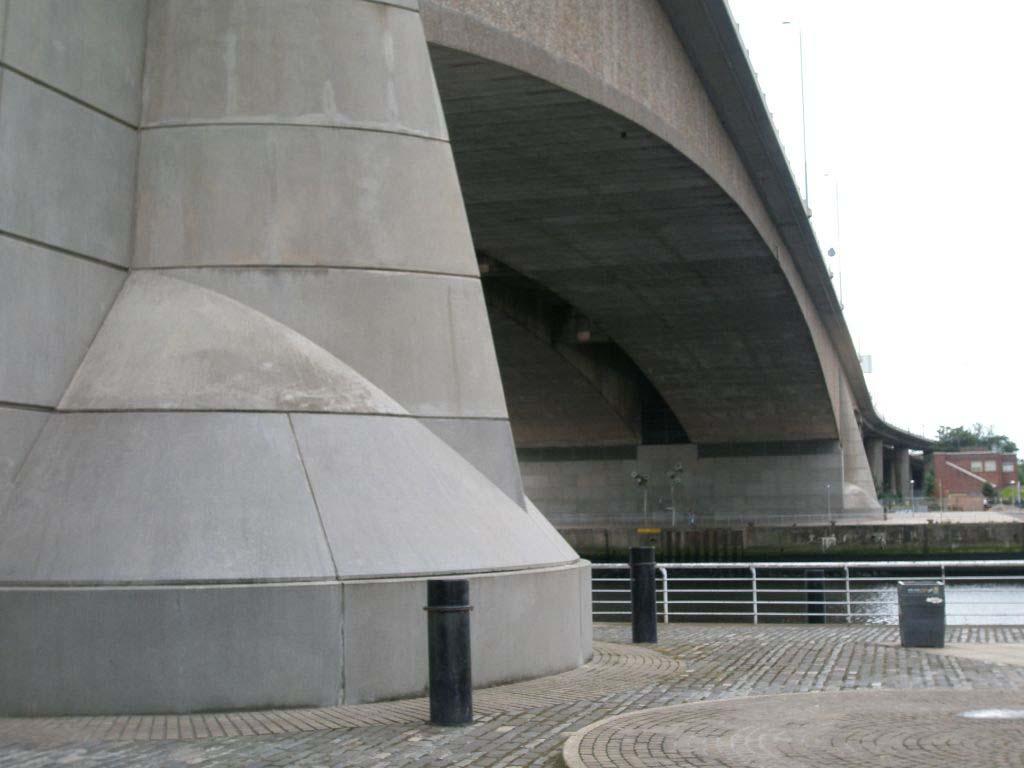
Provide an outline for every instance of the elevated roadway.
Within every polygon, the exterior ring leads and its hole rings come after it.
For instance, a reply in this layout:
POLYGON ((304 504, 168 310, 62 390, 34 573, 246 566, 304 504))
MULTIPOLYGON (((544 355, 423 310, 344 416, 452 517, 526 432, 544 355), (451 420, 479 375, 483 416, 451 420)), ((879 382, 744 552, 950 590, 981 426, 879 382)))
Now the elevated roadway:
MULTIPOLYGON (((695 504, 720 508, 720 516, 820 512, 832 504, 862 513, 876 508, 883 473, 873 473, 864 444, 884 436, 890 451, 927 447, 928 442, 887 425, 876 413, 824 261, 735 25, 724 3, 714 1, 501 3, 424 0, 422 12, 476 249, 485 267, 484 284, 496 330, 514 322, 533 333, 496 332, 496 352, 530 493, 551 485, 557 498, 589 473, 577 459, 585 448, 634 445, 621 466, 593 468, 621 484, 636 469, 663 481, 664 465, 684 464, 692 478, 680 491, 695 504), (649 446, 673 441, 642 434, 644 400, 649 414, 665 406, 676 424, 677 450, 649 446), (542 319, 508 292, 523 294, 524 280, 535 285, 538 303, 563 305, 542 319), (577 429, 559 412, 571 404, 577 429), (610 361, 595 373, 595 358, 610 361)), ((624 488, 599 511, 588 501, 552 498, 559 523, 636 505, 640 497, 624 488)))

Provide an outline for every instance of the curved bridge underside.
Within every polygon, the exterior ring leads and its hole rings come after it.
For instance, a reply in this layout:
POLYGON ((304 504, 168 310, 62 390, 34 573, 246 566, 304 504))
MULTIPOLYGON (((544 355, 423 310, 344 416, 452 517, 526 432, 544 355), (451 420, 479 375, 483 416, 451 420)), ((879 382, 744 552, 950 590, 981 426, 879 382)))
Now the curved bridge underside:
POLYGON ((630 355, 663 396, 693 441, 703 443, 836 439, 836 422, 819 359, 806 321, 789 282, 774 255, 742 209, 701 168, 663 140, 632 121, 581 96, 501 64, 435 45, 431 52, 476 249, 535 280, 587 314, 630 355))

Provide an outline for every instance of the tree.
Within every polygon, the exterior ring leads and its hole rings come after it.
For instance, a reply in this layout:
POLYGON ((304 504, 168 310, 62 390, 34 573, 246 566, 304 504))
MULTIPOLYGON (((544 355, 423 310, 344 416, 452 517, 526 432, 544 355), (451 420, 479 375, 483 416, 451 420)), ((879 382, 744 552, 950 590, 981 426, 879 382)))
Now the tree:
POLYGON ((1018 449, 1016 444, 1006 436, 1001 434, 996 434, 991 426, 986 427, 978 422, 968 429, 962 426, 953 427, 941 426, 937 432, 938 451, 961 451, 975 449, 1000 451, 1010 453, 1016 453, 1018 449))
POLYGON ((993 499, 996 495, 996 491, 994 487, 991 483, 985 482, 982 488, 982 493, 985 497, 989 499, 993 499))
POLYGON ((925 497, 932 497, 936 496, 936 477, 933 469, 928 469, 925 475, 924 490, 925 497))

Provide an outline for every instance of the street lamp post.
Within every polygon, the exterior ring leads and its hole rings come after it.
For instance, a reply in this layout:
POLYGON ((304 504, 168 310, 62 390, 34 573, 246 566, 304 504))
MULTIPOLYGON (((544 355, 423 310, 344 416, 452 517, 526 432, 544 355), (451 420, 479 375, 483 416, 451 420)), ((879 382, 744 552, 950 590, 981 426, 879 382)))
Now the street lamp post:
POLYGON ((831 511, 831 484, 827 482, 826 486, 827 502, 827 519, 830 526, 832 522, 831 511))
POLYGON ((910 480, 910 511, 912 515, 914 512, 914 492, 915 482, 912 477, 910 480))
POLYGON ((645 526, 648 522, 648 486, 649 476, 636 471, 632 471, 631 476, 634 482, 642 490, 643 506, 643 518, 645 526))
POLYGON ((782 23, 796 27, 798 34, 800 69, 801 103, 803 160, 804 180, 804 204, 806 209, 810 212, 809 197, 809 185, 807 153, 807 132, 805 86, 804 48, 803 44, 802 27, 797 23, 787 20, 782 23))
MULTIPOLYGON (((824 175, 831 176, 834 184, 835 216, 835 236, 836 248, 829 248, 827 252, 828 256, 836 259, 836 273, 838 280, 839 303, 841 309, 845 309, 843 287, 842 262, 842 248, 840 244, 840 219, 839 196, 839 188, 838 177, 830 171, 824 175)), ((870 365, 865 372, 870 372, 870 365)), ((832 273, 831 267, 829 271, 830 277, 832 273)))
POLYGON ((677 463, 667 474, 669 482, 672 511, 671 525, 674 530, 676 523, 676 502, 675 493, 676 485, 682 481, 682 472, 683 468, 681 463, 677 463))

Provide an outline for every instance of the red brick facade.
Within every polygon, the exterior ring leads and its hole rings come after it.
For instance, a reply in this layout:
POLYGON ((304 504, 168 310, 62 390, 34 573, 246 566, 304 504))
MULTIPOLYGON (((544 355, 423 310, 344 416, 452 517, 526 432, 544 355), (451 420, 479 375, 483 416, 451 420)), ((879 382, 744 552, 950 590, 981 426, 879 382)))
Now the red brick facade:
MULTIPOLYGON (((982 489, 985 482, 991 484, 997 491, 1010 486, 1016 479, 1017 458, 1015 454, 980 451, 967 452, 933 453, 933 463, 936 481, 935 494, 940 494, 948 499, 954 497, 963 498, 976 497, 979 504, 982 496, 982 489)), ((973 508, 973 504, 964 508, 973 508)))

